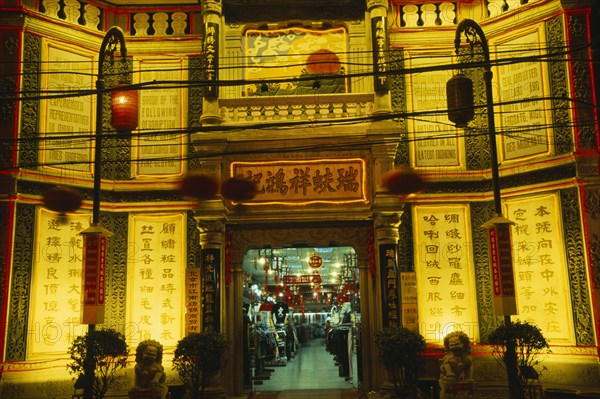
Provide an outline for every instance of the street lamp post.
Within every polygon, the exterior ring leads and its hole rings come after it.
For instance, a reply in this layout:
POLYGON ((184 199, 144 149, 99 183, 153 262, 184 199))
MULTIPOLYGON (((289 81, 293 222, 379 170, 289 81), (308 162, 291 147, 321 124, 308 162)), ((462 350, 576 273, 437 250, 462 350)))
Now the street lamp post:
MULTIPOLYGON (((489 49, 485 34, 481 28, 474 20, 464 19, 458 24, 455 37, 455 53, 460 56, 461 35, 465 37, 466 42, 473 46, 478 43, 481 47, 484 59, 483 63, 486 97, 492 180, 495 217, 483 226, 490 229, 490 237, 495 239, 490 243, 493 274, 499 280, 494 282, 494 294, 500 298, 495 298, 496 310, 504 316, 504 321, 507 331, 506 349, 505 354, 506 358, 509 394, 511 398, 522 398, 522 393, 520 387, 516 349, 516 344, 510 331, 512 326, 510 314, 516 314, 516 308, 514 295, 514 283, 510 243, 510 221, 502 216, 500 185, 493 100, 492 81, 492 75, 489 49)), ((449 111, 456 110, 455 104, 449 104, 449 111)), ((472 117, 472 110, 466 110, 470 114, 467 118, 472 117)))
MULTIPOLYGON (((96 324, 104 323, 105 281, 106 270, 107 238, 111 235, 109 231, 99 226, 102 156, 103 110, 103 98, 105 90, 104 70, 104 61, 108 56, 113 62, 115 53, 119 50, 121 55, 122 62, 126 63, 126 51, 124 34, 120 27, 112 27, 106 32, 100 48, 96 86, 96 120, 93 198, 92 222, 90 227, 82 232, 83 240, 83 264, 82 313, 81 320, 82 324, 88 324, 88 340, 95 329, 96 324)), ((92 399, 96 364, 91 341, 84 360, 83 391, 84 399, 92 399)))
POLYGON ((106 87, 103 70, 104 66, 104 62, 107 54, 113 62, 118 45, 120 51, 122 63, 126 63, 126 50, 124 34, 121 28, 114 26, 108 30, 104 37, 100 50, 96 87, 97 98, 96 103, 96 118, 95 149, 93 203, 93 207, 92 224, 96 226, 99 222, 100 194, 102 154, 103 113, 103 95, 106 87))

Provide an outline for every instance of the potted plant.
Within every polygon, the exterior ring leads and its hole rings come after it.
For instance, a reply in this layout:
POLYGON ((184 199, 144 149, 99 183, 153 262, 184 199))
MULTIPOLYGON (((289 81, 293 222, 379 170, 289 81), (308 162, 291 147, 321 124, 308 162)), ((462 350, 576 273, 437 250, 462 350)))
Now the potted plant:
POLYGON ((86 366, 92 365, 91 370, 93 374, 90 386, 91 390, 91 397, 95 399, 102 399, 114 381, 118 371, 126 367, 127 362, 128 350, 124 335, 113 329, 105 329, 88 331, 85 335, 77 336, 72 343, 68 350, 72 362, 67 365, 69 372, 77 377, 76 387, 81 387, 85 386, 85 380, 86 366))
POLYGON ((425 350, 425 339, 418 333, 403 327, 387 327, 375 334, 375 342, 377 346, 379 358, 393 384, 397 398, 402 399, 412 399, 417 397, 418 367, 420 356, 425 350))
POLYGON ((188 394, 192 399, 198 399, 202 398, 206 387, 213 381, 220 370, 222 365, 223 356, 229 348, 229 344, 220 333, 206 331, 208 332, 193 333, 181 339, 178 343, 175 350, 173 360, 173 368, 177 371, 179 376, 186 386, 188 394))
POLYGON ((527 322, 522 321, 512 322, 508 325, 503 323, 490 333, 488 340, 493 347, 493 355, 506 372, 512 363, 507 355, 507 347, 510 345, 515 348, 517 369, 516 371, 520 394, 520 398, 525 398, 526 392, 530 381, 538 381, 540 372, 535 368, 540 362, 540 355, 550 353, 549 346, 540 329, 536 326, 527 322))

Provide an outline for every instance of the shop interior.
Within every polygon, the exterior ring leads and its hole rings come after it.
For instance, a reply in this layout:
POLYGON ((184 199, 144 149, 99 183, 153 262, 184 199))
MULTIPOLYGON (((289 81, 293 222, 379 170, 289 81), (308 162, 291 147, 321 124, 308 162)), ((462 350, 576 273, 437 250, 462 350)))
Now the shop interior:
POLYGON ((358 388, 361 380, 359 331, 361 327, 358 266, 356 253, 352 247, 265 248, 248 250, 244 258, 244 386, 254 391, 270 391, 341 388, 358 388))

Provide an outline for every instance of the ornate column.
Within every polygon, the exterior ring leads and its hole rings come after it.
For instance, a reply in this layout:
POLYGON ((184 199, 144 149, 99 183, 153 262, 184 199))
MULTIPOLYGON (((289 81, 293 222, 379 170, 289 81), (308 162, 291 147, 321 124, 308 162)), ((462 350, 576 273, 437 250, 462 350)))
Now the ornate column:
MULTIPOLYGON (((375 269, 370 271, 370 282, 366 283, 368 297, 370 298, 369 307, 370 316, 368 322, 371 336, 384 327, 400 323, 398 305, 399 307, 399 293, 397 287, 397 274, 394 279, 390 274, 390 269, 396 272, 396 255, 399 232, 400 218, 403 211, 398 212, 382 212, 374 214, 374 235, 375 269), (389 264, 392 259, 394 264, 389 264)), ((365 351, 371 352, 370 366, 371 388, 384 387, 385 372, 378 359, 377 348, 373 339, 364 343, 365 351)))
POLYGON ((378 313, 378 307, 374 293, 376 282, 375 271, 376 263, 374 258, 376 250, 376 246, 374 242, 374 229, 368 229, 369 233, 367 239, 368 247, 363 250, 359 247, 356 248, 358 257, 359 277, 359 281, 361 305, 361 330, 360 349, 361 363, 363 371, 363 391, 368 392, 374 390, 380 386, 381 382, 378 377, 383 371, 379 365, 377 352, 373 338, 374 334, 379 328, 377 323, 378 313))
POLYGON ((204 125, 218 125, 223 121, 220 113, 218 97, 219 93, 219 64, 221 41, 222 5, 220 0, 201 0, 203 24, 203 34, 202 57, 203 64, 202 73, 202 78, 207 84, 204 88, 202 102, 202 114, 199 121, 204 125))
POLYGON ((200 232, 201 258, 200 264, 201 274, 201 295, 202 299, 201 308, 201 330, 221 332, 222 328, 221 315, 221 289, 223 277, 222 267, 223 263, 223 253, 222 249, 225 237, 225 225, 223 219, 209 220, 201 220, 197 219, 198 228, 200 232))
POLYGON ((226 280, 224 290, 227 300, 224 301, 224 307, 227 327, 224 332, 227 338, 231 343, 231 348, 228 358, 225 386, 228 392, 234 397, 244 397, 244 351, 245 351, 243 334, 248 334, 244 329, 243 298, 243 261, 245 249, 241 246, 239 242, 234 243, 233 233, 228 232, 226 235, 226 242, 225 246, 226 258, 229 258, 230 278, 226 280))
MULTIPOLYGON (((224 261, 225 223, 223 219, 212 219, 208 220, 196 218, 198 228, 200 232, 201 257, 200 261, 201 297, 201 331, 211 331, 222 332, 227 330, 227 321, 221 317, 224 313, 222 307, 225 296, 223 289, 224 273, 223 269, 224 261)), ((204 391, 204 397, 208 399, 225 398, 227 397, 222 386, 222 377, 224 370, 222 369, 217 378, 209 382, 204 391)), ((226 363, 224 363, 224 369, 228 368, 226 363)))
POLYGON ((377 260, 378 268, 381 305, 381 322, 383 327, 401 326, 399 306, 398 278, 397 263, 397 246, 399 239, 399 229, 401 213, 381 213, 376 215, 375 224, 375 240, 377 248, 377 260))
POLYGON ((369 24, 370 28, 371 48, 373 58, 374 90, 375 94, 374 101, 374 114, 383 113, 389 113, 392 111, 391 104, 391 98, 389 90, 390 82, 388 71, 388 51, 389 47, 388 24, 388 0, 367 0, 367 7, 370 18, 369 24))

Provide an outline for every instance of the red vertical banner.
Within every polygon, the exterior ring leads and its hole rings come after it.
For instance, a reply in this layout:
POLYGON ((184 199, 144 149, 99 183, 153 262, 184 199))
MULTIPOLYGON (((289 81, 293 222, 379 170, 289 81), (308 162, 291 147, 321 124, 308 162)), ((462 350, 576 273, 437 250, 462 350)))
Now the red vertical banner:
POLYGON ((513 315, 517 315, 515 292, 514 277, 512 261, 512 250, 510 234, 510 224, 506 223, 489 225, 488 235, 490 248, 490 255, 494 300, 496 314, 500 316, 513 315))
POLYGON ((110 233, 92 227, 83 232, 83 245, 82 302, 83 306, 81 316, 81 324, 100 324, 104 323, 105 309, 106 282, 106 267, 107 249, 108 243, 107 239, 110 233))

